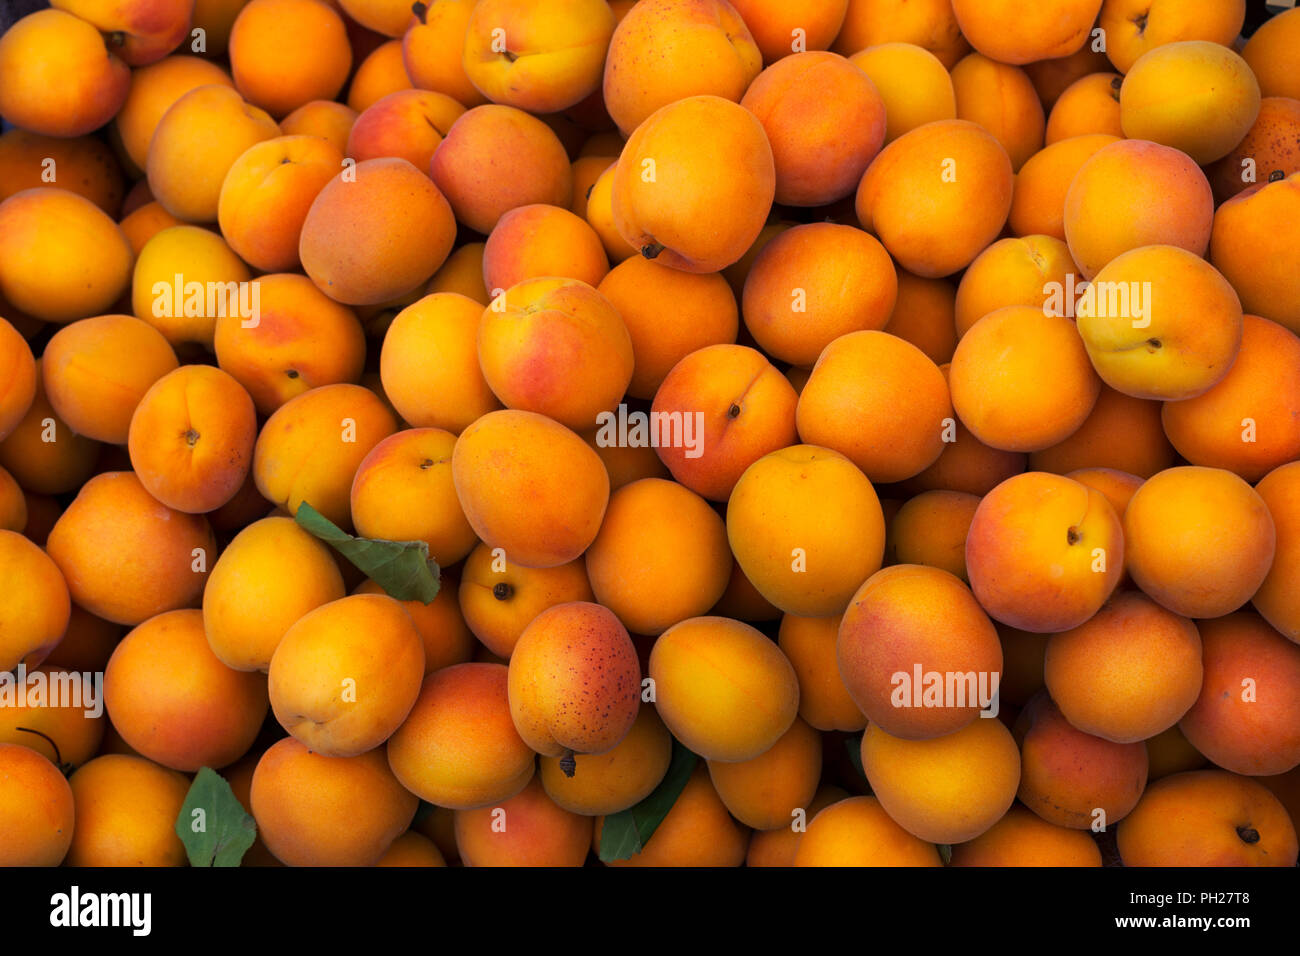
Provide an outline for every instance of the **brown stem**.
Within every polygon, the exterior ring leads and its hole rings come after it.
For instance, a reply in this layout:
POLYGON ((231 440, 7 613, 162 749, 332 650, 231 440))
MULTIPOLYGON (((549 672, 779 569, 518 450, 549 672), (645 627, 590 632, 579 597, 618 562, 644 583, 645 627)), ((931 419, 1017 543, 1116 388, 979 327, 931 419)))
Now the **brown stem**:
POLYGON ((576 759, 573 750, 566 750, 559 763, 560 768, 567 778, 571 778, 575 776, 576 770, 576 759))

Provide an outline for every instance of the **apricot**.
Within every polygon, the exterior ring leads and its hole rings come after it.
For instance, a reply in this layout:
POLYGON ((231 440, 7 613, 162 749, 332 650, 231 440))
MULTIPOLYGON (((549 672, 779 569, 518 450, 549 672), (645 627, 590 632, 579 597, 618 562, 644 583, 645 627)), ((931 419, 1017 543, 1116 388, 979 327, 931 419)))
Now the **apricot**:
POLYGON ((638 251, 619 231, 613 213, 613 187, 614 177, 618 163, 612 161, 587 191, 585 218, 600 237, 610 262, 619 263, 637 255, 638 251))
POLYGON ((661 108, 639 125, 628 141, 613 174, 613 219, 619 234, 646 257, 687 272, 716 272, 736 262, 757 238, 773 201, 777 181, 772 150, 763 127, 754 114, 719 96, 692 96, 661 108), (727 216, 702 218, 695 210, 727 209, 727 216), (726 155, 725 165, 717 159, 726 155))
POLYGON ((1294 866, 1297 858, 1297 832, 1280 800, 1255 780, 1218 770, 1206 770, 1169 775, 1148 787, 1141 801, 1117 831, 1117 847, 1125 866, 1294 866))
POLYGON ((1055 445, 1033 452, 1029 457, 1029 469, 1064 474, 1088 467, 1115 469, 1144 479, 1174 464, 1176 455, 1161 423, 1161 403, 1129 396, 1103 385, 1091 412, 1081 425, 1069 436, 1055 445))
POLYGON ((1159 46, 1177 41, 1204 40, 1230 46, 1235 42, 1244 22, 1246 3, 1242 0, 1211 1, 1193 0, 1104 0, 1098 24, 1106 36, 1106 54, 1117 70, 1127 73, 1144 53, 1159 46))
POLYGON ((122 169, 112 150, 100 140, 90 136, 68 138, 44 136, 13 128, 0 135, 0 201, 23 189, 53 185, 65 188, 88 199, 110 216, 116 216, 120 210, 125 189, 122 169))
POLYGON ((331 756, 356 756, 382 745, 405 720, 417 697, 424 674, 423 640, 402 603, 382 594, 357 594, 333 601, 308 612, 285 631, 272 656, 268 671, 268 687, 272 710, 282 726, 316 753, 331 756))
POLYGON ((1018 67, 991 59, 979 53, 971 53, 952 68, 951 79, 955 97, 957 119, 973 121, 992 133, 1007 153, 1016 172, 1043 145, 1045 121, 1042 105, 1032 83, 1026 73, 1018 67))
POLYGON ((827 204, 851 194, 885 139, 886 104, 867 75, 839 54, 827 52, 799 52, 779 60, 756 77, 739 103, 759 119, 771 145, 776 171, 775 201, 784 205, 815 206, 827 204))
POLYGON ((0 615, 0 668, 8 672, 22 663, 36 667, 60 640, 67 627, 70 613, 69 588, 55 562, 35 544, 14 530, 0 530, 0 566, 7 581, 13 582, 13 590, 0 615))
POLYGON ((617 745, 601 754, 574 754, 569 757, 573 762, 574 774, 570 777, 563 772, 563 759, 555 756, 541 756, 538 777, 548 796, 559 806, 574 813, 595 816, 616 813, 636 805, 658 786, 668 769, 672 752, 672 738, 657 715, 653 705, 642 704, 630 729, 617 745))
POLYGON ((868 75, 884 105, 887 120, 883 144, 891 143, 905 133, 931 122, 956 119, 957 103, 952 79, 943 63, 930 51, 913 43, 891 42, 869 46, 851 55, 848 61, 868 75))
POLYGON ((848 792, 835 785, 823 785, 817 789, 814 799, 806 806, 792 811, 790 824, 770 830, 753 832, 746 857, 746 867, 794 867, 798 847, 810 821, 822 810, 848 797, 848 792))
POLYGON ((1084 468, 1068 472, 1065 476, 1100 492, 1105 498, 1122 521, 1129 502, 1145 479, 1119 470, 1106 468, 1084 468))
POLYGON ((796 419, 801 440, 843 453, 874 482, 892 482, 911 477, 935 462, 943 449, 945 428, 952 423, 952 405, 941 371, 918 348, 887 332, 857 331, 837 337, 822 352, 799 398, 796 419))
POLYGON ((124 104, 132 72, 95 27, 79 17, 55 8, 35 12, 13 22, 0 40, 0 114, 13 125, 32 132, 51 136, 70 137, 85 135, 108 123, 124 104))
POLYGON ((1181 150, 1203 166, 1227 155, 1244 137, 1258 117, 1261 95, 1260 86, 1246 61, 1226 46, 1205 40, 1188 40, 1164 44, 1146 52, 1127 70, 1120 93, 1121 121, 1125 136, 1131 139, 1146 139, 1181 150))
POLYGON ((901 270, 897 272, 898 294, 893 312, 882 330, 912 343, 936 364, 950 363, 957 340, 955 325, 955 286, 947 280, 922 278, 901 270))
POLYGON ((282 404, 263 425, 254 449, 253 474, 259 490, 267 499, 294 514, 304 501, 341 528, 351 529, 350 491, 353 478, 362 460, 382 440, 397 431, 397 422, 388 407, 370 390, 358 385, 336 384, 312 389, 282 404))
POLYGON ((685 99, 705 95, 738 102, 760 72, 763 57, 743 18, 731 5, 720 0, 649 0, 635 5, 617 25, 608 46, 603 76, 603 96, 606 108, 624 136, 628 136, 658 109, 685 99))
POLYGON ((290 866, 370 866, 378 861, 402 832, 408 829, 418 805, 417 797, 403 788, 385 763, 383 751, 374 750, 354 756, 338 757, 313 752, 292 736, 276 742, 261 756, 253 775, 249 798, 259 835, 277 859, 290 866))
POLYGON ((483 313, 478 328, 478 356, 485 381, 507 408, 543 414, 572 429, 584 429, 600 422, 598 415, 615 407, 625 392, 634 366, 631 338, 617 311, 596 289, 577 279, 546 277, 526 280, 502 292, 483 313), (582 368, 582 387, 575 387, 575 373, 582 368))
POLYGON ((74 797, 67 780, 55 765, 33 749, 5 742, 0 744, 0 849, 0 864, 7 867, 26 866, 58 866, 67 854, 74 834, 74 797))
POLYGON ((728 539, 738 564, 762 595, 783 611, 804 616, 841 614, 862 582, 879 569, 883 557, 885 526, 877 495, 870 481, 847 457, 830 449, 805 444, 795 445, 764 456, 747 469, 729 499, 727 514, 728 539))
POLYGON ((463 61, 468 25, 476 0, 431 0, 414 9, 416 19, 403 33, 401 49, 404 67, 414 87, 447 94, 469 108, 487 103, 487 99, 468 78, 463 61))
MULTIPOLYGON (((1018 238, 1007 237, 996 241, 979 254, 963 274, 957 288, 954 310, 957 337, 961 337, 984 316, 1006 306, 1021 305, 1049 311, 1053 296, 1063 304, 1077 267, 1065 242, 1048 235, 1033 234, 1018 238)), ((1067 307, 1074 305, 1071 297, 1067 307)))
POLYGON ((51 6, 87 21, 107 37, 113 49, 127 65, 137 67, 155 62, 177 48, 187 37, 190 25, 190 4, 161 4, 147 0, 51 0, 51 6))
POLYGON ((229 57, 235 86, 248 102, 280 118, 314 99, 332 100, 337 96, 351 71, 352 53, 343 19, 334 9, 309 0, 249 0, 234 22, 229 38, 229 57), (285 44, 290 35, 294 42, 285 44))
POLYGON ((1267 506, 1275 525, 1276 537, 1275 556, 1268 573, 1251 599, 1255 609, 1275 628, 1292 641, 1300 644, 1300 602, 1291 584, 1295 577, 1300 551, 1296 548, 1300 526, 1300 464, 1288 463, 1273 470, 1258 483, 1255 489, 1267 506))
POLYGON ((585 556, 586 570, 597 600, 616 614, 626 628, 637 634, 656 635, 682 620, 707 613, 722 596, 729 580, 732 562, 724 523, 703 498, 676 483, 655 477, 632 482, 612 494, 601 528, 585 556))
POLYGON ((1105 146, 1118 141, 1118 137, 1107 134, 1092 134, 1069 138, 1046 146, 1025 162, 1015 179, 1013 196, 1007 224, 1014 235, 1024 236, 1038 234, 1065 241, 1064 210, 1068 191, 1078 170, 1092 155, 1105 146))
POLYGON ((535 754, 520 737, 513 722, 509 705, 507 668, 499 663, 464 663, 428 674, 410 715, 386 745, 391 770, 406 789, 435 805, 459 810, 492 806, 519 793, 534 775, 535 754))
POLYGON ((224 85, 210 84, 193 88, 171 104, 157 124, 149 144, 146 166, 149 187, 156 199, 172 214, 183 220, 200 223, 217 221, 221 188, 227 174, 238 158, 251 146, 279 135, 279 128, 269 114, 245 101, 238 92, 224 85))
POLYGON ((128 240, 118 225, 91 201, 75 193, 55 187, 25 189, 0 202, 0 295, 18 310, 43 321, 63 323, 106 312, 129 287, 134 256, 128 240))
POLYGON ((350 130, 360 114, 345 104, 328 100, 313 100, 295 109, 280 121, 280 127, 284 136, 313 136, 326 141, 342 155, 346 151, 350 130))
POLYGON ((887 866, 943 866, 936 847, 910 833, 893 820, 875 796, 860 796, 842 799, 823 808, 809 821, 807 831, 799 838, 792 863, 795 867, 828 866, 882 867, 887 866))
POLYGON ((274 650, 287 630, 308 612, 345 596, 343 580, 327 546, 286 517, 272 516, 251 523, 237 534, 216 561, 203 594, 204 629, 213 652, 225 665, 238 670, 267 670, 274 650), (288 566, 294 567, 294 587, 285 588, 276 570, 288 566))
POLYGON ((756 460, 796 442, 795 418, 798 399, 792 386, 757 350, 742 345, 715 345, 696 350, 676 363, 656 391, 651 414, 656 426, 656 450, 677 481, 709 500, 726 501, 744 471, 756 460))
POLYGON ((4 318, 0 316, 0 379, 4 384, 0 394, 0 441, 10 434, 26 416, 35 401, 38 380, 37 367, 30 346, 20 333, 4 318))
POLYGON ((1021 748, 1021 776, 1018 795, 1021 802, 1049 823, 1078 830, 1103 829, 1124 818, 1136 805, 1146 785, 1148 769, 1147 752, 1143 742, 1118 743, 1085 733, 1070 724, 1046 692, 1039 692, 1021 712, 1013 729, 1021 748))
POLYGON ((1210 166, 1207 171, 1216 199, 1222 202, 1240 193, 1261 178, 1276 177, 1279 170, 1284 176, 1300 172, 1300 100, 1284 97, 1266 97, 1261 100, 1260 112, 1254 124, 1244 138, 1229 154, 1210 166))
POLYGON ((738 762, 708 761, 707 765, 712 783, 729 812, 743 824, 758 830, 770 830, 789 826, 796 813, 813 800, 821 774, 822 765, 821 736, 797 716, 787 732, 762 754, 749 760, 738 762))
POLYGON ((362 49, 370 50, 355 70, 348 86, 347 106, 358 114, 392 93, 413 88, 412 80, 405 68, 401 41, 391 40, 380 44, 372 49, 368 46, 354 50, 354 60, 362 49))
POLYGON ((343 157, 337 148, 315 136, 282 136, 253 145, 235 161, 223 181, 218 204, 218 219, 222 233, 237 254, 257 269, 268 272, 289 271, 299 265, 298 246, 303 223, 315 197, 337 172, 343 157))
POLYGON ((595 287, 608 271, 608 261, 600 238, 584 219, 565 209, 541 204, 534 204, 513 209, 504 215, 493 229, 484 248, 483 263, 484 284, 487 290, 509 289, 527 280, 543 277, 562 277, 577 280, 595 287))
POLYGON ((486 414, 463 431, 454 449, 452 465, 457 494, 470 525, 487 546, 504 548, 510 560, 530 567, 552 567, 575 560, 594 541, 608 504, 609 478, 598 456, 579 437, 551 419, 529 411, 505 410, 486 414))
POLYGON ((1079 79, 1094 73, 1110 70, 1111 65, 1104 51, 1097 49, 1096 34, 1091 34, 1092 38, 1074 53, 1064 57, 1037 61, 1022 65, 1034 86, 1045 109, 1050 111, 1063 92, 1079 79))
POLYGON ((1047 119, 1044 142, 1052 144, 1078 136, 1104 134, 1122 138, 1124 135, 1119 102, 1122 77, 1117 73, 1097 72, 1081 77, 1060 94, 1047 119))
POLYGON ((1209 250, 1210 261, 1231 284, 1246 311, 1275 321, 1300 335, 1300 294, 1291 280, 1298 262, 1295 252, 1280 241, 1300 207, 1300 171, 1281 179, 1251 187, 1223 203, 1215 215, 1209 250))
POLYGON ((775 358, 798 365, 811 366, 834 339, 851 332, 883 329, 896 305, 898 281, 890 256, 875 238, 855 228, 823 221, 794 227, 773 238, 755 258, 744 285, 743 310, 746 328, 765 352, 775 358))
POLYGON ((157 615, 128 633, 114 651, 104 675, 104 701, 114 727, 134 751, 170 769, 193 772, 204 766, 223 767, 239 759, 249 749, 260 730, 268 708, 266 684, 261 675, 240 673, 226 666, 211 651, 204 630, 202 613, 197 610, 178 610, 157 615))
POLYGON ((1176 773, 1204 768, 1209 764, 1208 760, 1187 741, 1177 724, 1145 741, 1148 753, 1149 768, 1148 782, 1176 773))
POLYGON ((999 821, 975 839, 953 847, 950 866, 959 867, 1099 867, 1103 865, 1101 852, 1090 835, 1049 823, 1023 807, 1013 805, 999 821))
POLYGON ((965 561, 965 544, 970 523, 979 504, 979 497, 962 492, 933 490, 923 492, 904 503, 891 521, 889 533, 898 563, 924 565, 939 568, 965 581, 967 577, 965 561))
POLYGON ((1086 40, 1101 8, 1101 0, 1070 0, 1044 7, 1025 7, 1011 0, 953 0, 953 13, 964 37, 978 51, 991 59, 1012 65, 1062 57, 1075 52, 1086 40))
POLYGON ((1197 699, 1202 678, 1200 637, 1194 622, 1167 611, 1137 591, 1116 594, 1093 618, 1073 630, 1052 635, 1046 642, 1045 684, 1065 718, 1080 731, 1117 743, 1131 743, 1153 737, 1177 723, 1197 699))
POLYGON ((841 26, 848 7, 848 0, 831 0, 827 2, 776 0, 737 0, 730 4, 742 17, 762 55, 764 62, 770 63, 804 49, 811 50, 827 50, 834 40, 841 26))
POLYGON ((1250 599, 1267 575, 1275 552, 1276 530, 1265 501, 1241 478, 1225 470, 1195 466, 1169 468, 1149 478, 1130 500, 1124 519, 1124 534, 1129 571, 1135 583, 1153 600, 1179 615, 1196 618, 1214 618, 1235 610, 1250 599))
POLYGON ((602 754, 617 745, 629 731, 637 715, 640 684, 640 669, 635 649, 626 630, 611 611, 595 603, 577 602, 553 606, 537 616, 522 632, 510 657, 508 691, 511 714, 519 734, 537 753, 556 757, 569 752, 602 754))
POLYGON ((171 215, 157 201, 150 201, 122 218, 119 225, 123 233, 127 238, 137 260, 147 242, 164 229, 185 225, 182 221, 171 215))
POLYGON ((186 514, 166 507, 153 498, 133 473, 108 471, 89 479, 49 532, 47 551, 64 575, 72 599, 90 613, 116 623, 136 625, 159 613, 196 605, 207 579, 209 564, 217 550, 211 527, 203 516, 186 514))
POLYGON ((552 113, 572 107, 600 88, 606 52, 617 21, 605 0, 584 0, 554 8, 540 7, 516 0, 485 0, 475 5, 466 24, 462 63, 466 78, 488 99, 534 113, 552 113))
POLYGON ((28 504, 24 492, 10 473, 0 467, 0 529, 24 533, 28 522, 28 504))
POLYGON ((455 837, 462 863, 466 866, 496 867, 511 866, 577 867, 584 864, 591 846, 593 818, 572 812, 556 804, 544 790, 540 781, 535 777, 519 793, 497 806, 456 810, 454 814, 455 837))
POLYGON ((912 0, 904 6, 882 3, 877 0, 851 0, 843 23, 832 49, 848 56, 869 47, 892 42, 904 42, 920 46, 935 55, 948 70, 971 49, 959 28, 950 0, 912 0))
POLYGON ((1164 430, 1179 453, 1192 464, 1228 469, 1249 481, 1257 481, 1274 468, 1300 457, 1300 423, 1291 411, 1300 406, 1300 393, 1295 392, 1300 374, 1300 339, 1278 324, 1251 314, 1243 318, 1243 336, 1240 350, 1227 375, 1208 391, 1187 400, 1164 403, 1161 416, 1164 430))
POLYGON ((937 568, 899 564, 873 574, 855 594, 839 626, 837 648, 840 675, 852 699, 871 722, 892 735, 905 739, 928 739, 957 731, 971 722, 995 695, 1003 660, 994 626, 958 578, 937 568), (940 684, 932 687, 932 677, 937 674, 940 684))
MULTIPOLYGON (((616 440, 613 444, 605 442, 610 433, 607 428, 598 427, 582 434, 584 441, 595 450, 609 474, 611 494, 632 482, 648 478, 669 479, 670 473, 651 446, 619 445, 616 440)), ((611 425, 617 424, 615 420, 611 420, 611 425)))
MULTIPOLYGON (((4 467, 28 494, 52 495, 75 491, 94 473, 102 445, 75 432, 57 416, 45 393, 40 370, 41 361, 37 360, 35 368, 36 392, 26 412, 12 427, 7 437, 0 441, 0 467, 4 467)), ((15 380, 21 389, 22 376, 20 372, 15 380)))
POLYGON ((132 310, 136 317, 154 326, 175 348, 193 342, 211 350, 218 318, 229 317, 237 319, 243 327, 253 326, 260 318, 260 284, 251 283, 249 268, 218 233, 200 226, 178 224, 160 230, 145 243, 137 258, 133 277, 132 310))
POLYGON ((1166 400, 1189 399, 1206 391, 1225 376, 1238 351, 1242 334, 1241 301, 1224 275, 1193 253, 1172 245, 1148 245, 1121 254, 1099 271, 1078 305, 1076 323, 1093 366, 1106 384, 1133 397, 1166 400))
POLYGON ((958 843, 973 839, 990 828, 1011 806, 1020 777, 1020 758, 1010 731, 997 719, 975 719, 955 732, 925 740, 909 740, 892 736, 875 724, 869 722, 861 744, 862 767, 883 810, 906 831, 930 843, 958 843))
POLYGON ((514 107, 491 104, 468 109, 452 126, 434 154, 431 166, 432 179, 450 203, 457 221, 478 232, 488 235, 505 213, 517 207, 538 203, 567 207, 572 194, 572 171, 567 153, 557 136, 544 122, 514 107))
POLYGON ((140 170, 145 170, 151 140, 156 127, 169 108, 182 96, 200 86, 220 84, 233 89, 233 81, 227 71, 220 66, 200 57, 176 54, 131 71, 130 87, 125 100, 113 121, 113 129, 129 159, 140 170))
POLYGON ((938 277, 952 274, 969 264, 1001 231, 1011 205, 1013 174, 1008 154, 990 132, 967 120, 943 120, 920 126, 886 146, 869 166, 859 186, 855 206, 858 219, 866 229, 877 236, 902 268, 922 277, 938 277))
POLYGON ((840 617, 803 617, 787 614, 781 617, 778 645, 795 670, 799 686, 799 717, 813 728, 823 731, 859 731, 866 725, 866 717, 861 712, 841 677, 836 651, 840 617))
POLYGON ((1029 472, 1003 481, 983 498, 971 522, 966 543, 966 564, 973 593, 988 615, 1015 628, 1043 633, 1069 630, 1089 620, 1102 606, 1117 585, 1124 570, 1127 541, 1119 517, 1101 493, 1071 479, 1042 472, 1029 472))
POLYGON ((425 290, 426 294, 442 292, 453 292, 468 297, 483 306, 487 306, 491 298, 486 288, 483 276, 483 264, 486 247, 484 242, 465 243, 455 249, 431 279, 425 290))
POLYGON ((464 562, 459 589, 459 603, 467 624, 479 641, 495 655, 508 659, 525 627, 541 612, 556 605, 576 601, 595 601, 582 559, 548 568, 529 568, 508 559, 504 552, 479 543, 464 562))
POLYGON ((1090 362, 1086 346, 1073 322, 1050 308, 1016 305, 998 309, 977 320, 960 340, 954 353, 949 376, 953 409, 973 435, 984 444, 1007 451, 1032 452, 1050 447, 1067 438, 1088 419, 1101 389, 1101 380, 1090 362))
POLYGON ((377 867, 446 867, 446 861, 434 841, 413 830, 409 830, 398 837, 375 865, 377 867))
POLYGON ((345 153, 358 161, 389 157, 401 157, 423 171, 429 170, 433 154, 453 124, 465 111, 465 107, 447 95, 424 90, 404 89, 387 94, 363 110, 350 128, 345 153))
POLYGON ((1114 142, 1099 150, 1079 168, 1066 196, 1063 224, 1072 257, 1086 278, 1095 278, 1102 268, 1121 254, 1143 246, 1162 245, 1178 247, 1203 257, 1208 247, 1214 215, 1214 200, 1207 178, 1195 162, 1177 149, 1135 139, 1114 142))
POLYGON ((1242 51, 1242 55, 1257 79, 1264 96, 1284 96, 1300 99, 1300 85, 1296 73, 1296 41, 1300 36, 1300 16, 1287 9, 1263 23, 1249 39, 1242 51))
MULTIPOLYGON (((425 653, 424 675, 446 667, 469 661, 477 645, 462 615, 457 602, 458 580, 443 571, 440 590, 434 600, 427 605, 419 600, 404 600, 400 602, 412 619, 422 640, 425 653)), ((351 593, 383 595, 387 592, 373 579, 367 579, 351 593)))
POLYGON ((139 756, 123 754, 105 754, 86 763, 67 780, 76 806, 76 824, 65 862, 72 867, 185 866, 187 857, 185 848, 174 828, 191 783, 185 776, 139 756))
POLYGON ((1231 772, 1255 776, 1285 773, 1300 764, 1300 720, 1297 690, 1300 686, 1300 648, 1251 612, 1245 612, 1201 622, 1200 630, 1204 646, 1204 681, 1199 696, 1178 724, 1188 741, 1214 763, 1231 772))
POLYGON ((251 398, 233 377, 215 367, 189 364, 162 377, 142 397, 131 419, 128 444, 133 469, 146 489, 162 503, 180 512, 199 513, 212 511, 231 500, 243 484, 249 472, 257 429, 256 412, 251 398))
POLYGON ((288 401, 320 386, 356 383, 362 374, 366 351, 365 335, 354 311, 328 297, 305 276, 285 273, 261 276, 255 280, 257 313, 250 317, 230 313, 215 318, 212 340, 218 364, 247 390, 260 414, 269 416, 288 401))
MULTIPOLYGON (((676 802, 640 850, 627 859, 610 861, 607 865, 614 867, 711 867, 740 866, 745 860, 750 833, 732 818, 714 789, 704 765, 697 764, 676 802)), ((604 819, 599 817, 595 824, 593 848, 599 852, 604 819)))
POLYGON ((361 161, 329 181, 313 201, 302 226, 299 253, 304 269, 318 288, 337 301, 353 305, 374 305, 414 291, 431 277, 451 251, 455 234, 455 224, 450 205, 436 186, 408 161, 397 157, 361 161))
POLYGON ((621 315, 632 341, 634 365, 627 393, 636 398, 651 399, 675 364, 694 351, 712 345, 734 343, 738 328, 738 312, 735 297, 721 275, 687 273, 634 255, 616 265, 599 282, 597 289, 621 315), (664 310, 662 303, 673 302, 673 309, 664 310))
POLYGON ((787 732, 797 716, 799 687, 793 668, 776 644, 748 625, 726 618, 700 617, 681 622, 661 634, 650 653, 649 668, 659 715, 676 738, 706 760, 741 761, 753 759, 768 750, 787 732))

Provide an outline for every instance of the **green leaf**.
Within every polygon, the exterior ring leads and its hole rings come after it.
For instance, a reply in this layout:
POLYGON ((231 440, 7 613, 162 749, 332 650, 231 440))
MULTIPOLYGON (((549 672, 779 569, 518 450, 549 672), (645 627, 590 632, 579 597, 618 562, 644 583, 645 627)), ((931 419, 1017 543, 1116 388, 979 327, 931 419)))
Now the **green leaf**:
POLYGON ((653 792, 632 808, 605 817, 601 834, 599 858, 604 862, 627 859, 640 851, 672 808, 689 779, 699 758, 674 739, 670 765, 663 779, 653 792))
POLYGON ((947 844, 939 844, 937 848, 942 862, 945 866, 951 864, 952 854, 952 846, 947 844))
POLYGON ((300 504, 295 515, 296 522, 315 537, 331 545, 360 570, 380 585, 387 594, 399 600, 417 600, 427 605, 436 598, 440 585, 438 563, 430 557, 427 543, 422 541, 394 541, 356 537, 345 532, 304 501, 300 504))
POLYGON ((228 782, 209 767, 203 767, 197 773, 175 823, 175 831, 185 846, 190 864, 196 867, 238 867, 244 855, 256 839, 256 824, 235 796, 228 782))

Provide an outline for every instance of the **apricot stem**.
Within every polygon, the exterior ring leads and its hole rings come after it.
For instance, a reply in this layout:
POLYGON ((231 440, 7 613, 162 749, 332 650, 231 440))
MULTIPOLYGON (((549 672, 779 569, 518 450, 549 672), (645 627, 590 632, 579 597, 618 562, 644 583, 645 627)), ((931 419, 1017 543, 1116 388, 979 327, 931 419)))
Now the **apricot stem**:
POLYGON ((422 25, 427 25, 427 18, 428 7, 424 2, 414 2, 411 8, 413 13, 422 25))
POLYGON ((567 778, 571 778, 575 776, 576 770, 576 759, 573 750, 566 750, 559 763, 560 768, 567 778))
POLYGON ((513 588, 509 583, 502 582, 493 586, 493 594, 496 599, 504 601, 513 596, 513 588))
POLYGON ((56 765, 62 768, 64 764, 62 760, 61 752, 56 742, 48 735, 38 730, 24 727, 16 727, 15 730, 34 734, 43 738, 49 743, 55 754, 55 761, 56 765))
POLYGON ((1285 170, 1280 169, 1276 169, 1271 171, 1268 178, 1269 183, 1283 180, 1286 176, 1285 170))
POLYGON ((1260 841, 1260 834, 1254 828, 1247 826, 1237 827, 1237 832, 1240 838, 1247 844, 1254 844, 1260 841))
POLYGON ((644 258, 653 260, 666 249, 663 245, 656 242, 652 242, 642 246, 640 252, 644 258))
POLYGON ((729 407, 727 413, 728 417, 732 419, 739 417, 741 409, 738 403, 732 403, 729 407))

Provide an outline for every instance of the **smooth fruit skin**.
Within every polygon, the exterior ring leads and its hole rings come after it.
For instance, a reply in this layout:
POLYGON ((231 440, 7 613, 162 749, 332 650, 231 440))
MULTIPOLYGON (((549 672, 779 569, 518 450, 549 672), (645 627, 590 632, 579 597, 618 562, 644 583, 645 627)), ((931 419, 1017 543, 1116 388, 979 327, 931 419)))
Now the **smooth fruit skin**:
POLYGON ((793 669, 776 644, 755 629, 738 621, 716 617, 698 617, 681 622, 660 635, 650 654, 649 675, 654 684, 656 709, 671 732, 691 750, 708 760, 740 761, 753 759, 775 744, 795 720, 798 704, 798 682, 793 669))
POLYGON ((186 865, 187 853, 174 827, 191 784, 188 777, 139 756, 113 753, 98 757, 79 768, 68 780, 77 809, 76 826, 65 863, 73 867, 173 867, 186 865))
POLYGON ((672 738, 652 704, 642 702, 631 729, 615 747, 601 754, 574 754, 574 776, 564 774, 562 757, 542 757, 539 762, 538 776, 547 794, 558 805, 571 812, 594 816, 616 813, 636 805, 657 787, 668 770, 672 754, 672 738))
POLYGON ((822 736, 797 717, 789 729, 771 748, 752 760, 739 762, 709 761, 708 768, 713 785, 729 811, 742 823, 759 830, 771 830, 790 826, 800 810, 807 807, 814 798, 822 772, 822 736))
POLYGON ((646 257, 690 273, 718 272, 739 260, 759 235, 775 196, 776 174, 772 150, 761 123, 750 112, 718 96, 692 96, 663 107, 647 118, 629 138, 613 175, 613 217, 619 234, 646 257))
POLYGON ((809 821, 807 830, 799 840, 792 865, 796 867, 828 866, 833 867, 939 867, 943 865, 936 847, 906 830, 887 814, 879 800, 871 795, 841 799, 822 809, 809 821))
POLYGON ((1052 825, 1021 806, 1013 806, 1001 820, 978 837, 952 848, 951 866, 1000 867, 1056 867, 1060 866, 1099 867, 1103 865, 1101 852, 1091 834, 1052 825))
POLYGON ((1135 809, 1117 828, 1117 846, 1125 866, 1266 866, 1295 867, 1297 857, 1297 832, 1282 803, 1262 785, 1250 779, 1216 769, 1173 774, 1150 785, 1135 809))
POLYGON ((37 367, 29 344, 11 323, 0 316, 0 380, 5 383, 0 393, 0 442, 23 420, 35 399, 37 387, 37 367))
POLYGON ((594 821, 591 816, 578 814, 556 804, 547 794, 538 778, 534 777, 521 792, 497 806, 454 811, 454 827, 457 846, 463 865, 483 867, 519 866, 578 867, 584 865, 591 847, 594 821))
POLYGON ((1209 260, 1231 284, 1247 311, 1275 321, 1300 335, 1300 294, 1291 280, 1297 268, 1296 252, 1282 240, 1300 208, 1300 172, 1294 172, 1285 178, 1256 184, 1223 203, 1216 212, 1210 242, 1209 260))
POLYGON ((6 672, 25 662, 29 667, 36 667, 61 639, 68 625, 71 609, 68 586, 59 568, 49 555, 22 534, 8 530, 0 530, 0 574, 13 587, 9 597, 0 608, 0 667, 6 672))
POLYGON ((268 671, 269 700, 279 724, 317 753, 329 756, 355 756, 382 745, 405 720, 416 700, 424 674, 423 640, 402 603, 384 594, 355 594, 324 605, 303 616, 287 630, 276 647, 268 671))
POLYGON ((1300 598, 1292 584, 1300 573, 1300 463, 1294 462, 1273 469, 1255 488, 1267 506, 1275 524, 1276 538, 1275 555, 1268 574, 1251 599, 1255 609, 1275 628, 1293 642, 1300 643, 1300 598))
POLYGON ((597 454, 575 434, 551 419, 529 411, 503 410, 484 415, 462 433, 453 453, 452 467, 456 489, 467 519, 480 539, 491 548, 504 547, 508 560, 530 567, 548 568, 571 562, 585 551, 597 535, 609 498, 609 477, 597 454))
POLYGON ((66 855, 74 834, 75 813, 73 793, 67 781, 57 767, 42 755, 26 747, 0 742, 0 866, 58 866, 66 855))
POLYGON ((520 735, 537 753, 556 757, 568 751, 597 754, 609 751, 626 736, 636 718, 639 705, 641 673, 636 651, 625 628, 611 611, 598 604, 575 602, 551 607, 537 616, 522 633, 510 657, 508 689, 511 716, 520 735))
POLYGON ((295 738, 285 738, 272 745, 262 756, 253 775, 250 793, 252 812, 267 848, 282 862, 292 866, 367 866, 375 864, 396 838, 410 826, 419 802, 417 797, 403 788, 389 769, 381 749, 349 757, 330 757, 312 752, 295 738))

